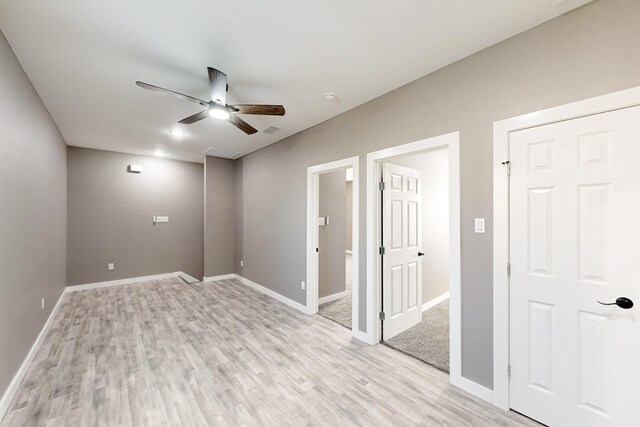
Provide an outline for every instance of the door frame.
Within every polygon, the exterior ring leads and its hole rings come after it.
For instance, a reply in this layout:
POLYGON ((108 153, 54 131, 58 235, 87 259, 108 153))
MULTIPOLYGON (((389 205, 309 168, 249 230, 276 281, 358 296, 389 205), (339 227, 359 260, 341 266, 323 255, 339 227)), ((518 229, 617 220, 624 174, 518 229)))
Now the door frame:
POLYGON ((316 250, 319 243, 319 230, 317 224, 317 220, 319 216, 319 175, 342 169, 353 168, 352 195, 352 320, 352 336, 363 341, 364 333, 360 331, 358 298, 360 289, 359 272, 359 232, 360 228, 359 211, 359 174, 359 157, 357 156, 313 166, 307 168, 307 218, 306 222, 307 232, 306 259, 306 314, 314 314, 318 312, 319 289, 318 285, 319 261, 316 250))
POLYGON ((381 311, 381 266, 378 251, 381 244, 380 221, 380 210, 381 202, 379 183, 381 178, 380 167, 381 162, 397 156, 448 148, 449 162, 449 236, 450 246, 449 269, 450 307, 450 383, 476 394, 483 392, 474 388, 475 383, 463 378, 461 374, 461 254, 460 219, 460 173, 459 132, 450 133, 373 152, 367 153, 367 209, 366 213, 367 269, 367 327, 366 342, 377 345, 381 339, 381 329, 378 315, 381 311))
POLYGON ((510 409, 510 386, 509 376, 510 354, 510 295, 509 291, 510 281, 506 270, 510 259, 509 234, 510 230, 509 205, 509 177, 503 162, 509 162, 509 136, 512 132, 592 115, 623 109, 640 105, 640 86, 625 90, 583 100, 499 121, 494 123, 493 162, 494 160, 493 189, 494 198, 493 205, 494 220, 493 249, 493 329, 494 379, 493 404, 506 410, 510 409))

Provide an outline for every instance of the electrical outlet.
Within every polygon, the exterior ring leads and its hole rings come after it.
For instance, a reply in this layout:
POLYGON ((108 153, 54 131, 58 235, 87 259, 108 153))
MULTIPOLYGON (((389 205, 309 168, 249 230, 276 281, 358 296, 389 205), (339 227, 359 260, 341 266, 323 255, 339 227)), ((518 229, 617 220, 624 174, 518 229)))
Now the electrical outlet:
POLYGON ((108 263, 108 269, 109 271, 114 270, 114 263, 108 263))
POLYGON ((475 218, 474 223, 474 229, 475 233, 485 233, 485 218, 475 218))
POLYGON ((304 290, 306 289, 306 286, 305 281, 301 281, 301 289, 304 290))
POLYGON ((242 259, 240 262, 240 266, 243 267, 244 263, 242 259))
POLYGON ((41 310, 44 310, 45 299, 43 297, 41 300, 41 310))

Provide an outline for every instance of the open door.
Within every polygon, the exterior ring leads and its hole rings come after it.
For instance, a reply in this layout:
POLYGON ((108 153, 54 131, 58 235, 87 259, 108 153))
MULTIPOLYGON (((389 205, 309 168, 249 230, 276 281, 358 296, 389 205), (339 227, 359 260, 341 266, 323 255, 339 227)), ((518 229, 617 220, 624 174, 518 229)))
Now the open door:
POLYGON ((420 322, 422 317, 422 264, 419 259, 422 241, 422 216, 420 171, 386 162, 383 165, 383 216, 382 245, 384 249, 383 260, 383 303, 383 340, 387 340, 420 322))

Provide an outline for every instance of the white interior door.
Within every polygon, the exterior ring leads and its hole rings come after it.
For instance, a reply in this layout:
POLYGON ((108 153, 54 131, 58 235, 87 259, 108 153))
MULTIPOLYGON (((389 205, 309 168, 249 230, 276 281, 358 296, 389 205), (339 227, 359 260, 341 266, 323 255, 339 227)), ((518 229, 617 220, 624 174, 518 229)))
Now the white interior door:
POLYGON ((383 163, 383 180, 385 184, 383 195, 383 245, 385 252, 383 259, 383 311, 385 315, 383 326, 383 339, 387 340, 421 321, 422 281, 422 262, 418 259, 421 248, 421 238, 422 216, 420 171, 390 163, 383 163))
POLYGON ((512 271, 510 287, 510 361, 511 367, 510 402, 513 409, 551 426, 638 426, 640 420, 640 304, 628 309, 597 303, 614 301, 621 296, 640 303, 640 106, 515 132, 510 137, 511 182, 510 199, 510 244, 512 271))

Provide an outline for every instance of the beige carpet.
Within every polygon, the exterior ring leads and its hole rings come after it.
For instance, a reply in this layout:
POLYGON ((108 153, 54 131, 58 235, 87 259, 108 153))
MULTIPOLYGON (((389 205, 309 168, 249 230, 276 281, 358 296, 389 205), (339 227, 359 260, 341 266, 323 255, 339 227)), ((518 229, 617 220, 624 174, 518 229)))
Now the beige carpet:
POLYGON ((449 300, 447 299, 423 313, 421 322, 409 329, 397 335, 385 342, 386 345, 409 355, 445 372, 449 373, 449 300))
MULTIPOLYGON (((449 373, 449 299, 422 313, 422 322, 385 342, 386 345, 431 365, 442 371, 449 373)), ((348 294, 343 298, 319 306, 318 314, 335 322, 347 328, 352 329, 352 256, 347 254, 346 265, 346 283, 348 294)))

